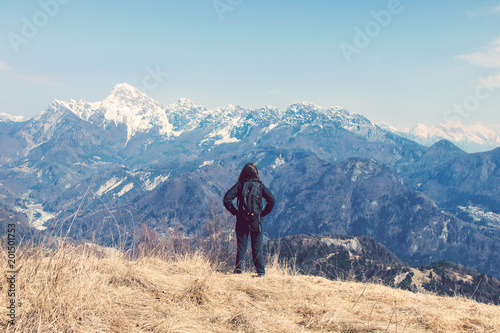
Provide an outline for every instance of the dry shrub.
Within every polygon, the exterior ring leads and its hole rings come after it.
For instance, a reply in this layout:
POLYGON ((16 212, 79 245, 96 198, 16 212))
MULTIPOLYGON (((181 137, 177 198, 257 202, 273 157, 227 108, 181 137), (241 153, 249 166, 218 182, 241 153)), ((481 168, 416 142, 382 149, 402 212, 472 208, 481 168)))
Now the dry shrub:
POLYGON ((225 272, 232 272, 234 268, 234 260, 236 253, 236 243, 234 227, 235 227, 235 222, 234 217, 226 215, 218 215, 215 205, 212 205, 211 212, 211 218, 206 219, 206 224, 202 225, 197 235, 193 238, 196 239, 195 247, 199 249, 205 253, 208 260, 215 266, 218 271, 225 272))
POLYGON ((182 298, 190 301, 197 305, 202 305, 210 302, 210 298, 209 294, 210 286, 206 280, 207 279, 203 280, 196 279, 190 283, 187 287, 183 294, 182 298))
POLYGON ((174 256, 182 255, 192 252, 192 245, 188 238, 178 229, 170 230, 166 236, 166 239, 162 238, 156 231, 145 224, 142 224, 140 228, 137 232, 137 237, 136 244, 133 245, 131 253, 132 257, 137 258, 152 257, 156 257, 164 259, 170 259, 174 256))

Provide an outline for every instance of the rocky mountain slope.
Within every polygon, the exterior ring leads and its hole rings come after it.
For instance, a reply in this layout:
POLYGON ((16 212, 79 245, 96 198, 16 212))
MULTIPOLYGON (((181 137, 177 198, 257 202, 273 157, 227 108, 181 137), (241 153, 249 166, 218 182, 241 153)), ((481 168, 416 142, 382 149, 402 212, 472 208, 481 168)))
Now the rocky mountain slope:
POLYGON ((499 227, 489 222, 477 224, 472 216, 480 208, 485 215, 494 214, 495 194, 487 194, 497 185, 495 151, 471 156, 444 141, 428 148, 377 126, 361 115, 351 113, 339 107, 325 108, 308 103, 296 103, 281 111, 271 106, 249 110, 233 105, 210 110, 184 98, 171 105, 164 105, 127 84, 119 84, 103 102, 56 101, 34 118, 22 122, 0 121, 0 193, 6 196, 5 209, 24 215, 31 226, 78 238, 96 237, 106 243, 133 242, 134 227, 144 222, 162 233, 174 227, 189 235, 195 233, 211 216, 212 206, 218 215, 225 214, 221 202, 224 192, 235 182, 240 169, 248 161, 256 161, 262 178, 277 197, 277 207, 266 220, 266 230, 270 237, 303 233, 350 234, 374 237, 405 261, 419 265, 442 259, 451 260, 474 267, 484 273, 499 276, 498 251, 499 227), (457 200, 450 206, 443 198, 460 196, 464 193, 475 198, 470 213, 455 207, 469 207, 468 202, 457 200), (459 213, 471 218, 457 217, 459 213))

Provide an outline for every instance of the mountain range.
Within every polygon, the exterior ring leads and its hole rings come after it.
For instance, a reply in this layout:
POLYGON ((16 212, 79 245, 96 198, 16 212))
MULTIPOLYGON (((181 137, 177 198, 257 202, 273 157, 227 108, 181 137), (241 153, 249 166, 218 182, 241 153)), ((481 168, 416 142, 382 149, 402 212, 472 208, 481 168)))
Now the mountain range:
POLYGON ((325 108, 309 103, 296 103, 283 110, 270 106, 250 110, 234 105, 210 109, 183 98, 174 104, 165 105, 127 84, 118 84, 103 102, 54 101, 46 110, 26 121, 2 120, 0 126, 0 217, 16 219, 39 230, 79 239, 96 239, 110 245, 133 242, 136 229, 142 222, 165 234, 174 228, 192 236, 214 214, 230 219, 221 204, 223 194, 236 180, 241 167, 248 161, 257 162, 262 180, 276 196, 276 208, 264 221, 266 235, 271 238, 296 234, 347 234, 373 237, 404 261, 413 265, 426 265, 434 261, 445 259, 473 267, 483 273, 499 277, 500 203, 498 193, 500 149, 470 155, 444 139, 429 148, 386 128, 373 124, 363 116, 338 107, 325 108))
POLYGON ((436 126, 428 126, 420 123, 409 129, 403 130, 399 130, 387 124, 379 124, 379 126, 390 130, 404 137, 408 138, 426 146, 430 146, 435 143, 444 139, 449 141, 463 150, 470 153, 487 151, 495 148, 500 147, 500 131, 478 124, 467 125, 462 122, 449 120, 436 126))

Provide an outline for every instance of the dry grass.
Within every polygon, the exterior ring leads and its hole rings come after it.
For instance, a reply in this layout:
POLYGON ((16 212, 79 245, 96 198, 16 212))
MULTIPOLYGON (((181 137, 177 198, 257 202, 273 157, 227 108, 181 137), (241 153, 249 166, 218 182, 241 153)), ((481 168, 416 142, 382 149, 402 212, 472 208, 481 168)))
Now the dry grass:
MULTIPOLYGON (((218 272, 205 256, 198 253, 168 258, 151 255, 132 260, 119 252, 103 253, 86 246, 65 245, 50 251, 40 247, 23 250, 18 256, 18 262, 22 267, 17 278, 18 300, 16 327, 7 327, 6 307, 2 305, 0 328, 7 332, 307 332, 500 332, 500 307, 482 304, 462 298, 445 298, 423 293, 416 294, 379 285, 327 280, 322 278, 292 274, 274 262, 268 269, 265 278, 254 278, 252 274, 235 275, 218 272)), ((6 280, 2 279, 0 304, 7 304, 6 280)), ((2 251, 0 256, 6 260, 6 252, 2 251)))

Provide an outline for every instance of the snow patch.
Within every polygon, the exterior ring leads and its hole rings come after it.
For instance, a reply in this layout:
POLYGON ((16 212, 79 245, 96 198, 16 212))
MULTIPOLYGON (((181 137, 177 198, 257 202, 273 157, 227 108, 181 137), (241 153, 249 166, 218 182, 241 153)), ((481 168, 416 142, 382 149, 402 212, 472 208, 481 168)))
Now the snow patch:
POLYGON ((118 194, 117 193, 118 197, 124 196, 123 195, 131 190, 134 186, 134 184, 132 183, 128 183, 130 184, 125 185, 119 193, 118 194))
POLYGON ((474 220, 479 221, 482 219, 484 219, 491 222, 496 225, 500 226, 500 214, 498 214, 491 212, 487 212, 483 210, 480 207, 472 206, 471 205, 466 207, 464 206, 458 206, 458 208, 464 212, 468 213, 474 220))
POLYGON ((29 166, 28 163, 25 163, 17 167, 11 168, 11 171, 22 173, 31 174, 36 172, 38 171, 34 168, 29 166))
POLYGON ((208 160, 210 161, 205 161, 198 167, 201 168, 205 166, 212 165, 214 164, 214 160, 208 160))
POLYGON ((200 145, 207 141, 211 139, 216 139, 213 145, 217 145, 229 143, 239 142, 240 140, 236 138, 231 136, 232 131, 242 122, 241 110, 234 106, 230 105, 226 108, 221 108, 215 109, 213 114, 216 118, 227 117, 225 118, 231 117, 233 118, 225 119, 227 122, 226 124, 222 124, 216 129, 207 135, 207 137, 200 142, 200 145), (237 114, 238 111, 241 114, 237 114))
POLYGON ((274 162, 271 166, 274 170, 275 169, 280 166, 285 164, 285 160, 281 155, 280 153, 280 156, 276 158, 274 162))
POLYGON ((445 220, 444 225, 441 235, 437 238, 439 238, 445 241, 446 242, 449 233, 448 226, 449 221, 446 221, 445 220))
POLYGON ((29 225, 34 228, 38 230, 44 230, 47 228, 44 225, 47 221, 56 217, 56 216, 48 212, 44 211, 42 204, 28 204, 23 208, 16 205, 15 210, 26 215, 28 217, 29 225))
POLYGON ((223 128, 219 131, 215 132, 213 136, 216 137, 221 136, 222 138, 218 140, 213 144, 215 145, 219 145, 225 143, 230 143, 237 142, 241 141, 233 137, 231 137, 231 132, 241 119, 240 117, 238 118, 232 119, 232 120, 229 126, 223 128))
POLYGON ((359 251, 363 249, 362 248, 361 244, 357 238, 350 239, 346 239, 344 240, 340 239, 322 238, 321 241, 329 246, 331 246, 330 245, 341 246, 349 250, 355 251, 359 251))
POLYGON ((268 127, 263 130, 263 134, 266 134, 277 126, 278 126, 278 123, 274 123, 276 124, 272 124, 268 126, 268 127))
POLYGON ((356 182, 359 176, 363 173, 361 169, 358 165, 355 166, 357 167, 353 170, 351 178, 351 182, 356 182))
POLYGON ((226 143, 233 143, 238 142, 241 140, 234 138, 232 138, 228 136, 216 141, 214 144, 214 145, 218 145, 226 143))
POLYGON ((120 185, 126 178, 124 178, 120 180, 118 178, 114 177, 113 178, 109 180, 98 189, 95 193, 99 196, 101 196, 106 193, 112 190, 120 185))
POLYGON ((170 173, 166 174, 168 175, 160 175, 151 180, 152 179, 147 179, 145 180, 143 185, 146 191, 150 191, 154 190, 157 186, 169 179, 170 175, 170 173))

